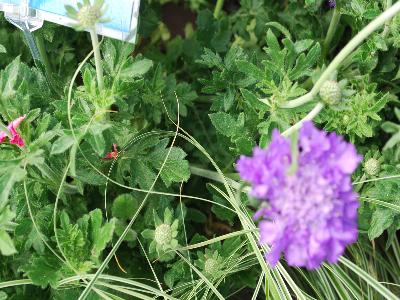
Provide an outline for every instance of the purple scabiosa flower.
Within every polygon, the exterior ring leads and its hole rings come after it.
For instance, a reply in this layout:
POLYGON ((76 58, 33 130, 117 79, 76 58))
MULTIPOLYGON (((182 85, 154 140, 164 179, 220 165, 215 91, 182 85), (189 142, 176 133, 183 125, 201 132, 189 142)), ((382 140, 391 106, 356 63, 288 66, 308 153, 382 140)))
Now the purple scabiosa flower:
POLYGON ((306 122, 300 130, 298 140, 298 148, 297 171, 288 173, 292 161, 291 156, 290 142, 279 134, 276 129, 273 133, 272 141, 267 149, 255 148, 252 157, 241 156, 237 164, 237 168, 242 178, 252 184, 251 195, 268 203, 255 214, 255 219, 261 219, 259 224, 260 232, 260 243, 272 245, 272 249, 265 257, 271 266, 275 266, 283 252, 289 265, 313 269, 319 267, 324 260, 334 264, 343 253, 347 245, 356 241, 357 237, 357 221, 358 195, 352 191, 351 176, 361 160, 354 146, 335 133, 328 134, 315 128, 312 122, 306 122))
POLYGON ((336 0, 328 0, 327 3, 328 7, 331 8, 335 8, 336 6, 336 0))

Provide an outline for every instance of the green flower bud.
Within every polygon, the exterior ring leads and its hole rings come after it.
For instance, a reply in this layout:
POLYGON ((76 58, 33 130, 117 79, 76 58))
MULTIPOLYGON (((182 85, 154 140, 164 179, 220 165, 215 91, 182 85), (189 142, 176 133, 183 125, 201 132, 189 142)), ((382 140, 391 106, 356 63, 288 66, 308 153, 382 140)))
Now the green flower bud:
POLYGON ((342 97, 342 92, 340 87, 337 81, 331 80, 327 80, 322 86, 319 93, 322 100, 325 104, 332 105, 337 104, 341 101, 342 97))
POLYGON ((79 10, 77 14, 77 20, 82 27, 87 29, 90 28, 94 28, 99 19, 102 17, 102 10, 101 6, 96 5, 92 5, 88 4, 90 5, 83 5, 79 10))
POLYGON ((343 120, 343 124, 348 125, 350 121, 350 119, 349 115, 345 114, 344 116, 343 114, 342 122, 343 120))
POLYGON ((215 259, 213 258, 208 258, 205 262, 204 269, 205 273, 210 274, 214 274, 219 271, 219 267, 220 263, 215 259))
POLYGON ((377 159, 373 158, 371 158, 367 160, 364 165, 364 169, 367 174, 371 176, 374 176, 378 174, 380 170, 380 163, 377 159))
POLYGON ((166 224, 162 224, 158 226, 157 226, 155 230, 155 234, 154 238, 157 244, 162 245, 168 245, 172 240, 172 230, 170 225, 166 224))

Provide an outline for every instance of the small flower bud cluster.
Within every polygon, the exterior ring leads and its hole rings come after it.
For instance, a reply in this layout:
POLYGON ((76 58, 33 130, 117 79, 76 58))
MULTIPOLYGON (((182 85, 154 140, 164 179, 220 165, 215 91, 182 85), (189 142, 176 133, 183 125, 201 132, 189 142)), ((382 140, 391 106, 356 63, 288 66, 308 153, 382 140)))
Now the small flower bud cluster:
POLYGON ((325 104, 330 105, 335 105, 339 103, 342 99, 342 92, 338 82, 333 80, 327 80, 322 86, 319 93, 322 100, 325 104))
POLYGON ((367 160, 364 165, 364 169, 367 174, 371 176, 373 176, 377 175, 380 171, 380 162, 376 159, 372 157, 367 160))
POLYGON ((78 24, 74 27, 78 30, 84 30, 96 28, 95 27, 97 23, 103 23, 108 21, 103 18, 105 12, 104 5, 104 0, 94 0, 93 3, 89 0, 83 0, 83 2, 77 4, 77 9, 69 5, 65 6, 68 16, 73 19, 77 21, 78 24))

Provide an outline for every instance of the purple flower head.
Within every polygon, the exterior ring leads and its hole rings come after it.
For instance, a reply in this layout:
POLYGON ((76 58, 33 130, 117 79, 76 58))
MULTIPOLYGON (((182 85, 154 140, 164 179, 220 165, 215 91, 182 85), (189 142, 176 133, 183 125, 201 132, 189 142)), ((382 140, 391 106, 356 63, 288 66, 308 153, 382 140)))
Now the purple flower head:
POLYGON ((335 8, 336 6, 336 0, 328 0, 327 3, 328 7, 331 8, 335 8))
POLYGON ((267 149, 255 148, 252 157, 241 156, 237 164, 237 168, 242 178, 252 184, 251 194, 261 200, 267 202, 267 206, 262 208, 256 213, 255 218, 262 218, 259 225, 260 231, 260 243, 272 245, 271 251, 266 257, 271 266, 275 266, 283 252, 289 265, 313 269, 319 267, 324 260, 334 264, 343 253, 347 245, 356 241, 357 237, 357 221, 358 195, 352 191, 351 175, 357 167, 361 159, 353 145, 345 141, 334 133, 328 134, 315 128, 311 122, 305 122, 299 133, 298 144, 298 168, 294 174, 289 174, 288 170, 291 165, 290 141, 279 135, 278 131, 274 131, 271 143, 267 149))

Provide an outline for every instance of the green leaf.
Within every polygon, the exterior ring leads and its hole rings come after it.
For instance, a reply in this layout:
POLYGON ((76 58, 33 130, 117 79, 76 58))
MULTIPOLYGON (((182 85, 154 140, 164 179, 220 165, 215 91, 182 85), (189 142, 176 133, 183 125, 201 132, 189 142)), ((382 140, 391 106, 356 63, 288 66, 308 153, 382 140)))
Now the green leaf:
POLYGON ((295 67, 290 71, 290 78, 293 80, 297 80, 305 76, 307 76, 311 75, 311 69, 318 60, 321 54, 321 48, 319 42, 312 47, 306 55, 303 52, 297 59, 295 67))
POLYGON ((245 73, 246 75, 254 78, 260 81, 265 77, 264 72, 255 65, 252 63, 246 60, 240 60, 236 62, 236 64, 240 71, 241 72, 245 73))
POLYGON ((284 34, 286 38, 288 38, 290 40, 292 39, 291 35, 288 29, 279 23, 277 22, 269 22, 265 25, 273 27, 277 29, 282 33, 284 34))
POLYGON ((130 194, 123 194, 121 195, 120 195, 115 199, 113 204, 112 211, 113 216, 120 219, 125 220, 131 219, 136 211, 139 205, 138 200, 130 194))
POLYGON ((218 112, 218 113, 209 114, 212 123, 217 130, 222 134, 228 137, 231 137, 235 135, 238 128, 236 119, 234 118, 230 115, 226 113, 222 112, 218 112))
POLYGON ((5 292, 1 291, 0 292, 0 300, 5 300, 9 297, 8 296, 5 292))
POLYGON ((1 211, 0 212, 0 253, 5 256, 13 255, 13 254, 17 253, 17 251, 14 245, 13 241, 7 232, 8 231, 12 231, 14 227, 14 223, 12 221, 15 217, 15 213, 11 211, 9 207, 7 207, 1 211))
MULTIPOLYGON (((211 210, 217 217, 219 219, 222 221, 226 221, 227 222, 231 225, 233 225, 236 217, 236 213, 229 210, 219 205, 213 204, 211 208, 211 210)), ((220 197, 214 195, 213 200, 216 202, 225 206, 229 207, 229 203, 225 200, 220 197)))
POLYGON ((373 213, 370 227, 368 231, 368 235, 370 239, 371 240, 372 240, 380 236, 384 231, 390 227, 394 220, 394 218, 396 214, 394 211, 388 209, 384 209, 378 208, 373 213))
POLYGON ((113 220, 106 222, 103 226, 103 217, 100 208, 90 212, 90 229, 91 251, 91 256, 96 260, 98 259, 102 251, 106 248, 107 244, 111 241, 113 234, 115 226, 115 221, 113 220))
POLYGON ((201 56, 201 60, 197 60, 197 62, 206 66, 210 68, 212 67, 216 67, 220 69, 222 69, 224 68, 223 61, 219 54, 217 53, 212 52, 210 49, 205 48, 204 50, 204 54, 202 55, 201 56))
POLYGON ((73 136, 66 135, 62 135, 53 143, 51 151, 51 155, 54 155, 63 153, 70 149, 75 142, 75 140, 73 136))
POLYGON ((169 153, 168 158, 165 163, 160 176, 163 181, 168 188, 173 182, 179 182, 188 180, 190 176, 189 164, 187 160, 185 160, 186 154, 182 149, 176 147, 172 147, 171 150, 168 148, 164 148, 164 143, 161 141, 158 148, 149 156, 149 160, 153 166, 157 169, 161 168, 163 163, 169 153))
POLYGON ((246 89, 241 89, 241 93, 245 101, 253 108, 257 110, 264 111, 268 110, 268 106, 260 101, 255 94, 246 89))
POLYGON ((11 166, 3 168, 1 167, 8 163, 4 161, 0 161, 0 172, 1 176, 0 177, 0 208, 4 207, 8 203, 8 198, 15 183, 19 182, 24 179, 26 175, 26 171, 19 166, 19 162, 17 161, 10 162, 11 166))
POLYGON ((14 245, 13 241, 7 232, 3 230, 0 230, 0 253, 5 256, 9 256, 14 254, 18 252, 17 251, 14 245))
POLYGON ((142 231, 141 236, 142 234, 143 238, 148 239, 152 239, 150 240, 154 239, 154 237, 155 231, 150 229, 144 229, 146 230, 142 231))
POLYGON ((120 75, 122 79, 128 80, 143 76, 143 75, 147 73, 153 65, 152 61, 148 59, 143 59, 133 63, 129 66, 125 68, 122 70, 120 75))
POLYGON ((61 267, 59 259, 52 254, 44 256, 38 256, 34 255, 31 259, 30 263, 23 268, 28 277, 32 280, 35 285, 40 285, 43 289, 49 285, 55 286, 62 277, 60 269, 61 267))

